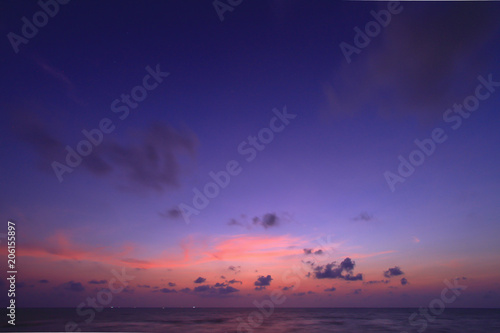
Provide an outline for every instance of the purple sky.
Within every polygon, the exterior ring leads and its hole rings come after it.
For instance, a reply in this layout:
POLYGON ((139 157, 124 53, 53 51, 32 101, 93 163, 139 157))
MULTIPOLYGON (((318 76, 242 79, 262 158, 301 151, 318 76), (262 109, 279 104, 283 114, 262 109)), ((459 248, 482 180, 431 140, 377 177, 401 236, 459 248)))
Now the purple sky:
MULTIPOLYGON (((224 14, 222 22, 211 2, 74 1, 62 6, 26 43, 12 43, 12 33, 22 36, 23 16, 31 20, 40 7, 36 2, 1 2, 0 17, 3 41, 0 157, 0 212, 6 234, 8 219, 17 222, 18 300, 20 306, 75 306, 109 285, 123 269, 130 277, 124 289, 114 295, 112 306, 252 306, 252 301, 266 299, 277 289, 287 297, 282 306, 425 306, 450 283, 465 287, 451 307, 498 307, 500 296, 500 201, 499 113, 500 89, 499 3, 405 3, 393 6, 390 22, 346 59, 340 45, 362 43, 354 27, 362 30, 388 7, 384 2, 273 1, 243 2, 224 14), (67 157, 68 150, 84 156, 67 157)), ((1 253, 6 256, 6 238, 0 238, 1 253)), ((6 259, 0 265, 6 272, 6 259)))

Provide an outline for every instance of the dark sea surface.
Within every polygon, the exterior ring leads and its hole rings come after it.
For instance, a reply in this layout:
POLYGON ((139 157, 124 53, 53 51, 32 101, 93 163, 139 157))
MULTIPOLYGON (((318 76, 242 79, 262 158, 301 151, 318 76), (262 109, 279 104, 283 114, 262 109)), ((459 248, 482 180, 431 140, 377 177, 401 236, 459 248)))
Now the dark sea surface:
POLYGON ((16 326, 6 325, 8 317, 4 308, 0 331, 62 332, 67 331, 66 324, 71 321, 77 324, 75 331, 90 332, 203 332, 348 332, 500 332, 500 309, 447 309, 437 317, 431 313, 427 318, 416 309, 344 308, 312 308, 274 309, 272 312, 255 308, 239 308, 235 309, 225 308, 107 308, 95 313, 95 317, 91 320, 90 312, 80 317, 74 308, 41 308, 37 309, 16 309, 16 326), (410 320, 411 313, 417 313, 414 317, 410 320), (87 325, 84 320, 90 321, 87 325))

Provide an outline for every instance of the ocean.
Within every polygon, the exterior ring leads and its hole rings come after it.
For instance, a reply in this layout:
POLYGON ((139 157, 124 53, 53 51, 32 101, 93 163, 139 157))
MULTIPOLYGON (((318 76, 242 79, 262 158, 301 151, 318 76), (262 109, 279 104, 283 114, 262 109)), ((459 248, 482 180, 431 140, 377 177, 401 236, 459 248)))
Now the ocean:
POLYGON ((3 322, 0 326, 1 331, 28 332, 63 332, 67 331, 96 332, 180 332, 184 333, 221 332, 262 332, 266 333, 311 332, 428 332, 441 332, 500 332, 500 309, 446 309, 438 315, 427 312, 420 313, 419 309, 369 308, 282 308, 273 310, 252 308, 107 308, 99 312, 87 312, 83 317, 77 314, 75 308, 16 309, 16 326, 8 325, 4 308, 3 322), (91 313, 95 314, 93 319, 91 313))

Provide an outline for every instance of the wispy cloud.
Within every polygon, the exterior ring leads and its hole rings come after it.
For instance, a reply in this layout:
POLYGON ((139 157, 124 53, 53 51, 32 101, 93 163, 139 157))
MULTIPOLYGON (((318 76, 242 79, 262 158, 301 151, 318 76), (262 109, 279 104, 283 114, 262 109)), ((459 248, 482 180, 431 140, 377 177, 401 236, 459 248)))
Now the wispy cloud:
MULTIPOLYGON (((180 184, 181 168, 178 155, 185 152, 194 157, 199 142, 192 132, 181 132, 170 126, 160 123, 154 123, 145 130, 132 133, 132 140, 127 144, 119 143, 109 138, 94 148, 89 156, 84 157, 81 165, 94 176, 101 176, 115 174, 121 177, 119 187, 128 190, 152 189, 161 192, 169 188, 177 188, 180 184)), ((64 162, 67 151, 65 150, 66 144, 60 139, 55 137, 42 122, 36 119, 23 117, 16 127, 21 138, 32 146, 39 156, 39 163, 44 170, 53 172, 50 164, 54 161, 64 162)), ((168 217, 176 217, 176 211, 171 210, 166 213, 168 217)))

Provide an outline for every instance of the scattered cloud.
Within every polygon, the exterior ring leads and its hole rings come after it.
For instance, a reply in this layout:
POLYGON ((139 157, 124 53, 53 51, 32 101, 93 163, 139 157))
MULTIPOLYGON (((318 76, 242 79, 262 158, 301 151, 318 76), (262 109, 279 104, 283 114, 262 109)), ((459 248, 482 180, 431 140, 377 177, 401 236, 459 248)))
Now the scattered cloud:
POLYGON ((228 271, 229 270, 235 273, 236 274, 240 272, 241 272, 241 266, 232 266, 232 265, 228 267, 228 271))
POLYGON ((217 283, 216 285, 212 286, 208 285, 204 285, 200 286, 194 288, 194 292, 199 293, 204 293, 210 296, 225 295, 231 294, 237 292, 239 292, 239 290, 233 287, 224 285, 224 284, 217 283))
POLYGON ((66 290, 74 292, 81 292, 85 290, 84 286, 79 282, 70 281, 68 282, 63 284, 62 286, 64 290, 66 290))
POLYGON ((154 290, 152 291, 155 292, 170 293, 176 293, 178 292, 174 289, 164 288, 160 288, 162 289, 154 290))
POLYGON ((253 220, 253 224, 262 226, 266 229, 271 227, 278 226, 278 222, 279 220, 276 214, 272 213, 267 213, 261 218, 255 217, 253 220))
POLYGON ((407 279, 403 277, 401 280, 401 285, 407 285, 408 284, 408 280, 407 279))
POLYGON ((367 285, 376 284, 387 284, 391 281, 389 280, 373 280, 369 281, 363 282, 363 284, 369 284, 367 285))
POLYGON ((158 213, 161 217, 169 219, 175 219, 180 218, 182 217, 182 213, 180 209, 176 207, 175 207, 163 212, 158 213))
POLYGON ((194 292, 202 292, 210 290, 211 287, 208 285, 201 285, 203 286, 198 286, 194 288, 194 292))
POLYGON ((251 223, 247 222, 243 214, 243 222, 233 218, 229 220, 228 225, 233 226, 239 226, 244 227, 251 230, 253 226, 260 226, 266 229, 279 226, 281 220, 283 220, 274 213, 267 213, 260 217, 256 216, 253 218, 251 223))
MULTIPOLYGON (((182 133, 170 126, 159 123, 154 123, 145 130, 130 134, 133 142, 127 145, 119 143, 108 138, 104 140, 99 146, 94 147, 92 153, 84 158, 81 165, 93 175, 100 176, 115 173, 124 177, 119 188, 126 189, 136 189, 141 188, 155 190, 162 193, 166 188, 178 188, 181 168, 178 156, 181 152, 186 152, 191 155, 195 154, 198 143, 197 138, 191 133, 182 133)), ((63 162, 67 153, 65 144, 51 133, 41 121, 30 117, 22 117, 19 124, 14 126, 18 133, 23 140, 31 145, 40 157, 39 162, 42 168, 53 173, 51 165, 53 161, 63 162)))
POLYGON ((319 249, 315 251, 314 249, 308 248, 304 248, 303 251, 305 255, 311 255, 309 254, 319 255, 323 255, 324 253, 325 252, 321 249, 319 249))
POLYGON ((394 266, 396 267, 390 268, 386 271, 384 271, 384 276, 387 278, 391 278, 389 277, 403 275, 404 273, 398 266, 394 266))
POLYGON ((238 280, 233 279, 226 282, 229 284, 233 284, 237 283, 242 284, 242 281, 238 281, 238 280))
POLYGON ((202 277, 198 277, 194 282, 195 283, 200 284, 206 281, 206 279, 202 277))
POLYGON ((336 290, 336 288, 335 287, 331 287, 331 288, 324 289, 325 292, 332 292, 336 290))
POLYGON ((104 284, 108 282, 105 280, 91 280, 87 282, 89 283, 87 284, 104 284))
POLYGON ((224 295, 224 294, 228 294, 236 292, 240 291, 239 290, 235 288, 230 286, 225 286, 227 287, 220 288, 218 289, 218 293, 224 295))
POLYGON ((271 281, 273 280, 270 274, 266 276, 259 276, 257 280, 257 281, 254 282, 255 288, 255 290, 261 290, 266 289, 266 287, 270 285, 271 281))
POLYGON ((350 281, 362 280, 362 274, 353 275, 353 270, 355 266, 355 262, 349 258, 345 258, 337 267, 336 262, 333 262, 324 266, 318 266, 314 268, 314 272, 315 278, 320 279, 334 279, 338 278, 350 281))
POLYGON ((357 216, 352 219, 352 220, 357 221, 368 221, 366 222, 373 220, 373 215, 366 212, 362 212, 357 216))

